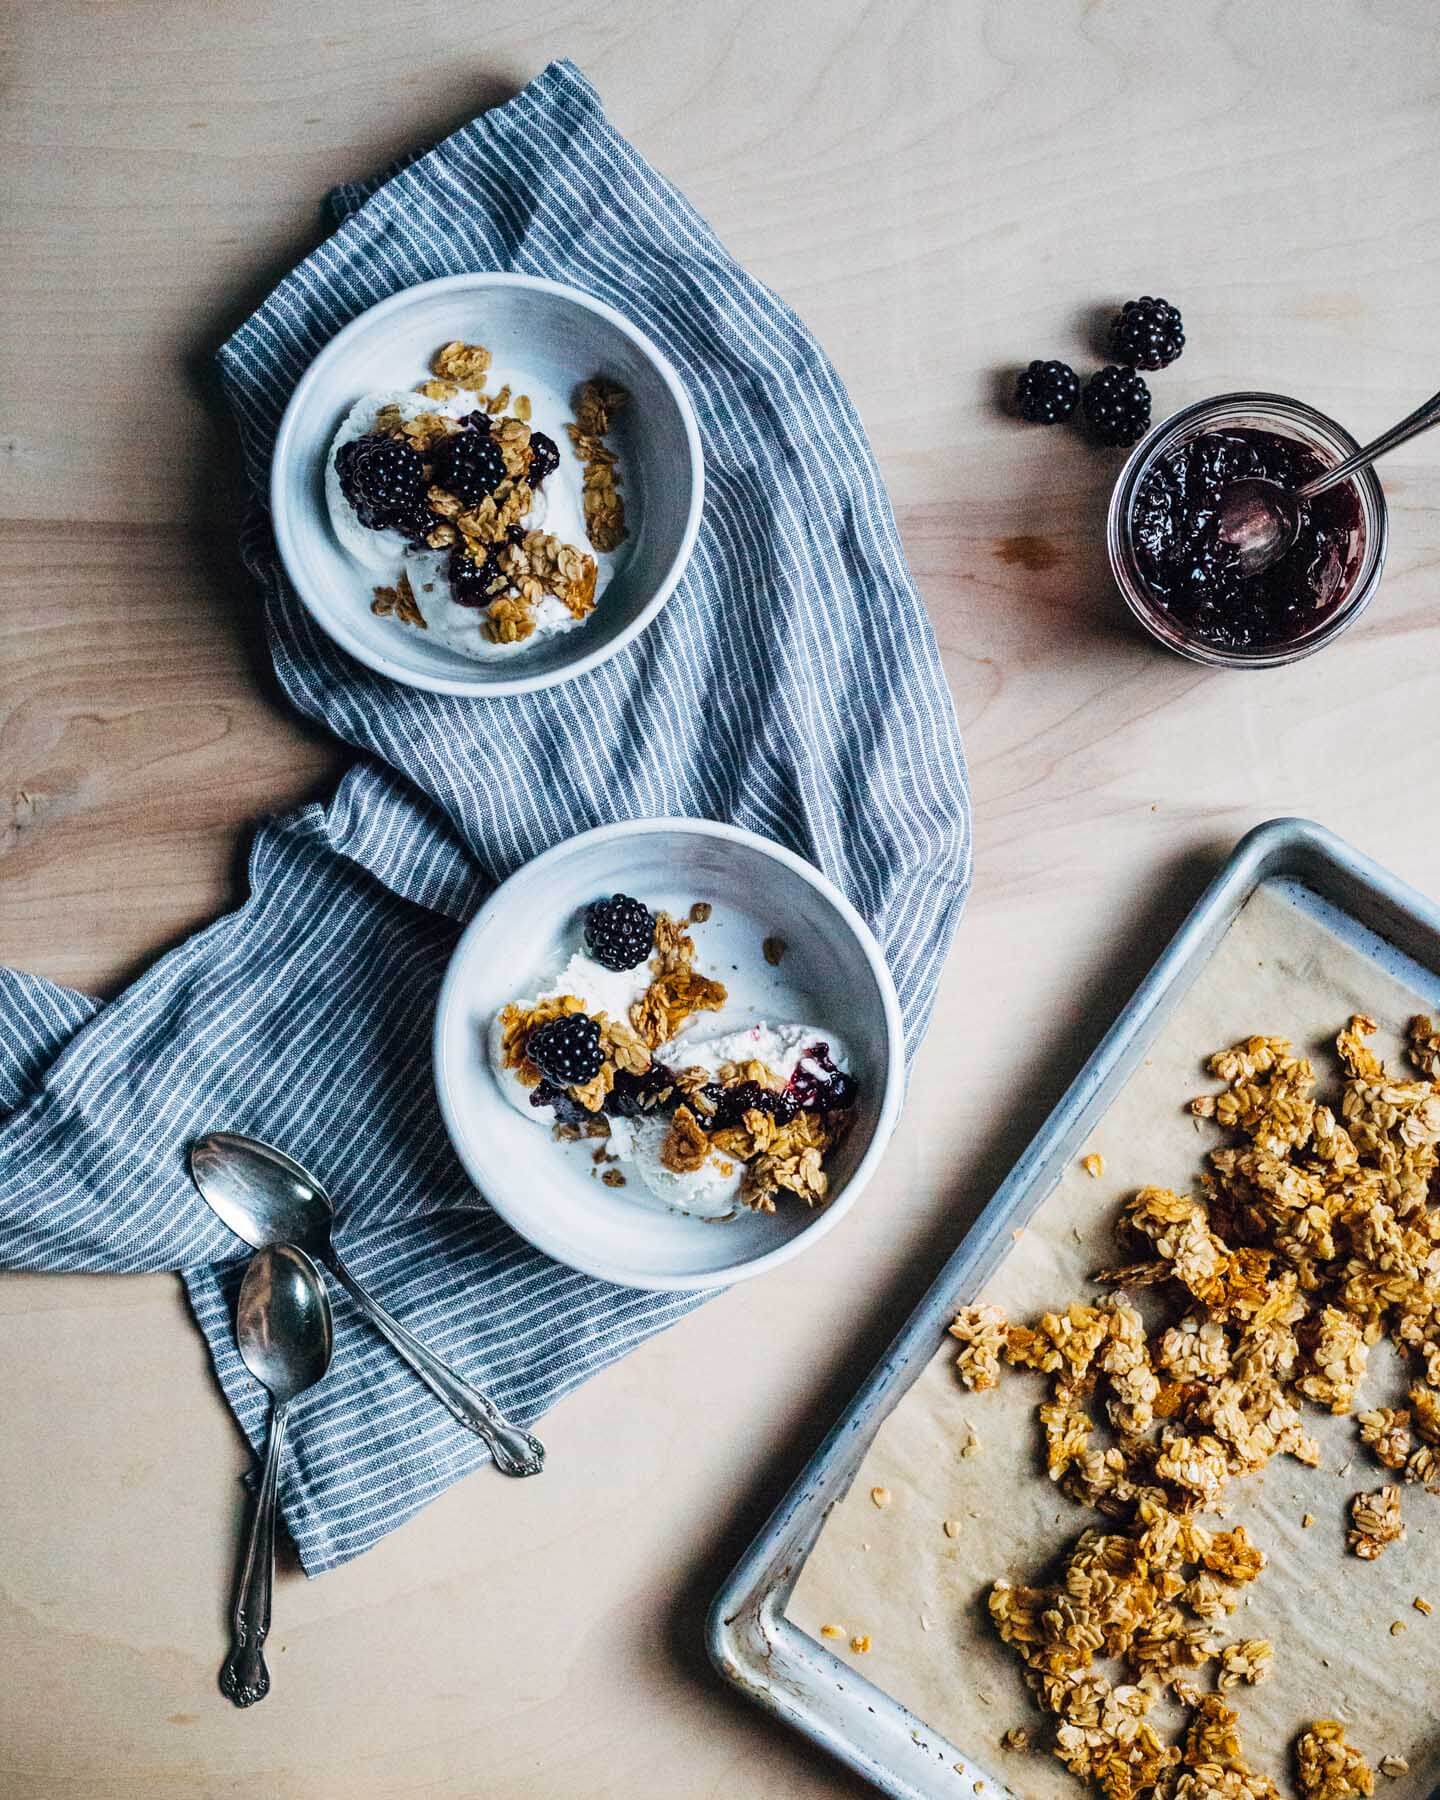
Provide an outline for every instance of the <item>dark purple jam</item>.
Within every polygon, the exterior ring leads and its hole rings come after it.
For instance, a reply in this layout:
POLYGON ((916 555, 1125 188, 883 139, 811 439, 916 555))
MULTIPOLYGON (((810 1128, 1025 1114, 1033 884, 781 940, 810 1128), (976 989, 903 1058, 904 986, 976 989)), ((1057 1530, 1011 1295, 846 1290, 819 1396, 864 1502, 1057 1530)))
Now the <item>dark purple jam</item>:
POLYGON ((1236 427, 1203 433, 1173 448, 1155 462, 1139 487, 1133 509, 1133 539, 1140 578, 1151 599, 1190 639, 1225 650, 1258 650, 1289 644, 1312 631, 1345 595, 1362 550, 1362 514, 1355 488, 1345 482, 1301 506, 1299 533, 1290 550, 1272 566, 1250 577, 1240 574, 1234 550, 1219 538, 1217 512, 1222 491, 1240 479, 1262 476, 1290 490, 1321 473, 1325 462, 1308 446, 1266 430, 1236 427))

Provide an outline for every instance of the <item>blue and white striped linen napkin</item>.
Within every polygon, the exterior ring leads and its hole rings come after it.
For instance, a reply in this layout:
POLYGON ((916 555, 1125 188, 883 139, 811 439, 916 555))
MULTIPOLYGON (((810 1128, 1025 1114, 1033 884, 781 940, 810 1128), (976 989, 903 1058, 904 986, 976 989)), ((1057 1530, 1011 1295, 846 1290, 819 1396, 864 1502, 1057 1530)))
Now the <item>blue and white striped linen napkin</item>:
MULTIPOLYGON (((363 753, 330 802, 260 826, 249 861, 250 899, 165 958, 108 1007, 34 977, 0 970, 0 1266, 48 1270, 181 1270, 225 1393, 252 1445, 263 1440, 266 1402, 232 1345, 232 1307, 245 1251, 193 1194, 182 1158, 193 1135, 220 1126, 276 1141, 317 1171, 336 1198, 345 1257, 401 1318, 522 1421, 534 1421, 559 1396, 694 1305, 697 1297, 617 1289, 554 1264, 511 1233, 471 1189, 446 1140, 430 1084, 429 1033, 436 990, 459 929, 494 883, 566 835, 617 818, 681 814, 735 821, 791 846, 830 874, 877 929, 895 975, 912 1052, 923 1032, 970 877, 969 803, 961 747, 933 636, 912 584, 875 462, 837 375, 792 311, 737 266, 691 206, 615 132, 579 70, 557 62, 517 96, 379 183, 342 188, 330 199, 338 227, 233 336, 219 358, 258 503, 245 554, 265 593, 274 663, 292 701, 363 753), (281 575, 262 504, 274 432, 295 381, 333 333, 373 302, 428 277, 490 268, 554 277, 602 297, 651 334, 678 369, 696 407, 707 461, 707 502, 698 544, 675 597, 638 642, 589 675, 547 692, 480 702, 405 689, 351 662, 317 630, 281 575)), ((337 1293, 335 1367, 297 1410, 279 1500, 307 1571, 318 1574, 360 1553, 487 1457, 478 1440, 459 1427, 337 1293)))

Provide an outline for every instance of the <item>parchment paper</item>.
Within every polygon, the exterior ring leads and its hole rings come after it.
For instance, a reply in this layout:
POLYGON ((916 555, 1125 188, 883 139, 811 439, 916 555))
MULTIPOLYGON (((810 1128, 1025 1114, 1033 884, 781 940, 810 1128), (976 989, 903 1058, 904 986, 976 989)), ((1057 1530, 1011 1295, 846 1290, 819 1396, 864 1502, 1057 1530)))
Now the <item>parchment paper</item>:
MULTIPOLYGON (((958 1747, 1026 1800, 1075 1799, 1084 1789, 1048 1751, 1003 1751, 999 1739, 1009 1725, 1025 1723, 1042 1744, 1049 1739, 1014 1656, 992 1632, 984 1602, 994 1577, 1031 1578, 1099 1516, 1065 1498, 1045 1475, 1036 1406, 1049 1387, 1044 1376, 1004 1368, 998 1389, 976 1394, 960 1386, 949 1338, 882 1426, 847 1496, 834 1509, 802 1572, 786 1613, 807 1634, 839 1624, 845 1639, 821 1641, 958 1747), (857 1657, 848 1647, 851 1634, 868 1633, 873 1649, 857 1657), (883 1511, 871 1501, 875 1486, 894 1496, 883 1511), (961 1521, 958 1538, 945 1535, 945 1519, 961 1521), (979 1448, 960 1454, 972 1429, 979 1448)), ((1226 1637, 1267 1636, 1276 1646, 1271 1680, 1229 1692, 1249 1760, 1293 1793, 1291 1745, 1314 1717, 1337 1716, 1374 1767, 1387 1752, 1408 1758, 1410 1774, 1377 1783, 1386 1800, 1422 1800, 1440 1772, 1440 1503, 1416 1485, 1402 1488, 1407 1537, 1367 1565, 1345 1549, 1349 1497, 1391 1479, 1360 1445, 1353 1418, 1332 1418, 1307 1404, 1304 1415, 1324 1451, 1318 1471, 1279 1457, 1260 1475, 1230 1484, 1228 1525, 1241 1521, 1270 1558, 1238 1611, 1214 1628, 1226 1637), (1431 1619, 1412 1607, 1417 1594, 1437 1607, 1431 1619)), ((1261 887, 1245 908, 1085 1147, 1105 1156, 1101 1180, 1073 1165, 1018 1239, 982 1295, 1021 1321, 1098 1291, 1087 1274, 1119 1258, 1111 1227, 1125 1196, 1147 1182, 1193 1191, 1205 1150, 1221 1138, 1182 1110, 1191 1095, 1219 1087, 1201 1068, 1205 1055, 1252 1032, 1286 1035, 1315 1058, 1322 1093, 1337 1069, 1329 1043, 1354 1010, 1380 1020, 1375 1049, 1398 1062, 1400 1030, 1426 1003, 1283 896, 1261 887)), ((1392 1403, 1404 1383, 1398 1361, 1384 1344, 1373 1351, 1360 1406, 1392 1403)))

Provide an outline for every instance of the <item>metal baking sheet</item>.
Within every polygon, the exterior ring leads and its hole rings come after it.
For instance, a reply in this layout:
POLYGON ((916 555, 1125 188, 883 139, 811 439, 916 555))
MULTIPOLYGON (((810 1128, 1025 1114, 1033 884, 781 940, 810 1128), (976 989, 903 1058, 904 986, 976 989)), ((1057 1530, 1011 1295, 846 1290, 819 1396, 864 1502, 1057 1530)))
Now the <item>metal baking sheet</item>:
POLYGON ((895 1339, 713 1601, 707 1623, 707 1647, 718 1671, 746 1695, 821 1745, 888 1794, 914 1800, 954 1799, 957 1761, 992 1794, 1010 1794, 970 1746, 951 1743, 784 1616, 789 1598, 832 1507, 844 1496, 882 1423, 934 1355, 956 1307, 976 1295, 1087 1140, 1257 888, 1270 886, 1440 1010, 1440 908, 1320 826, 1302 819, 1279 819, 1260 826, 1242 839, 895 1339))

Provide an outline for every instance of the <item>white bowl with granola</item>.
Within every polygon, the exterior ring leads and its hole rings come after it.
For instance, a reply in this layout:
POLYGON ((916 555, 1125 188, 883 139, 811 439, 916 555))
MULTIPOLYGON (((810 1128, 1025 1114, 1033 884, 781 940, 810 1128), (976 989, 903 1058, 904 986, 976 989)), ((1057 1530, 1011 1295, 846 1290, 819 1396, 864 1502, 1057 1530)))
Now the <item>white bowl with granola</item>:
POLYGON ((659 350, 612 307, 561 284, 513 273, 451 276, 405 290, 359 316, 326 346, 296 387, 277 435, 270 485, 275 531, 286 574, 321 628, 368 666, 412 686, 484 697, 533 690, 581 674, 622 649, 654 618, 680 577, 698 529, 703 493, 703 461, 694 416, 677 376, 659 350))
POLYGON ((717 1288, 784 1262, 834 1227, 858 1198, 882 1152, 902 1103, 903 1061, 898 1005, 878 944, 853 908, 821 874, 794 854, 737 827, 684 819, 628 822, 583 833, 526 865, 498 889, 461 937, 441 992, 435 1032, 435 1073, 441 1109, 454 1144, 481 1193, 515 1229, 555 1258, 604 1279, 653 1290, 717 1288))

